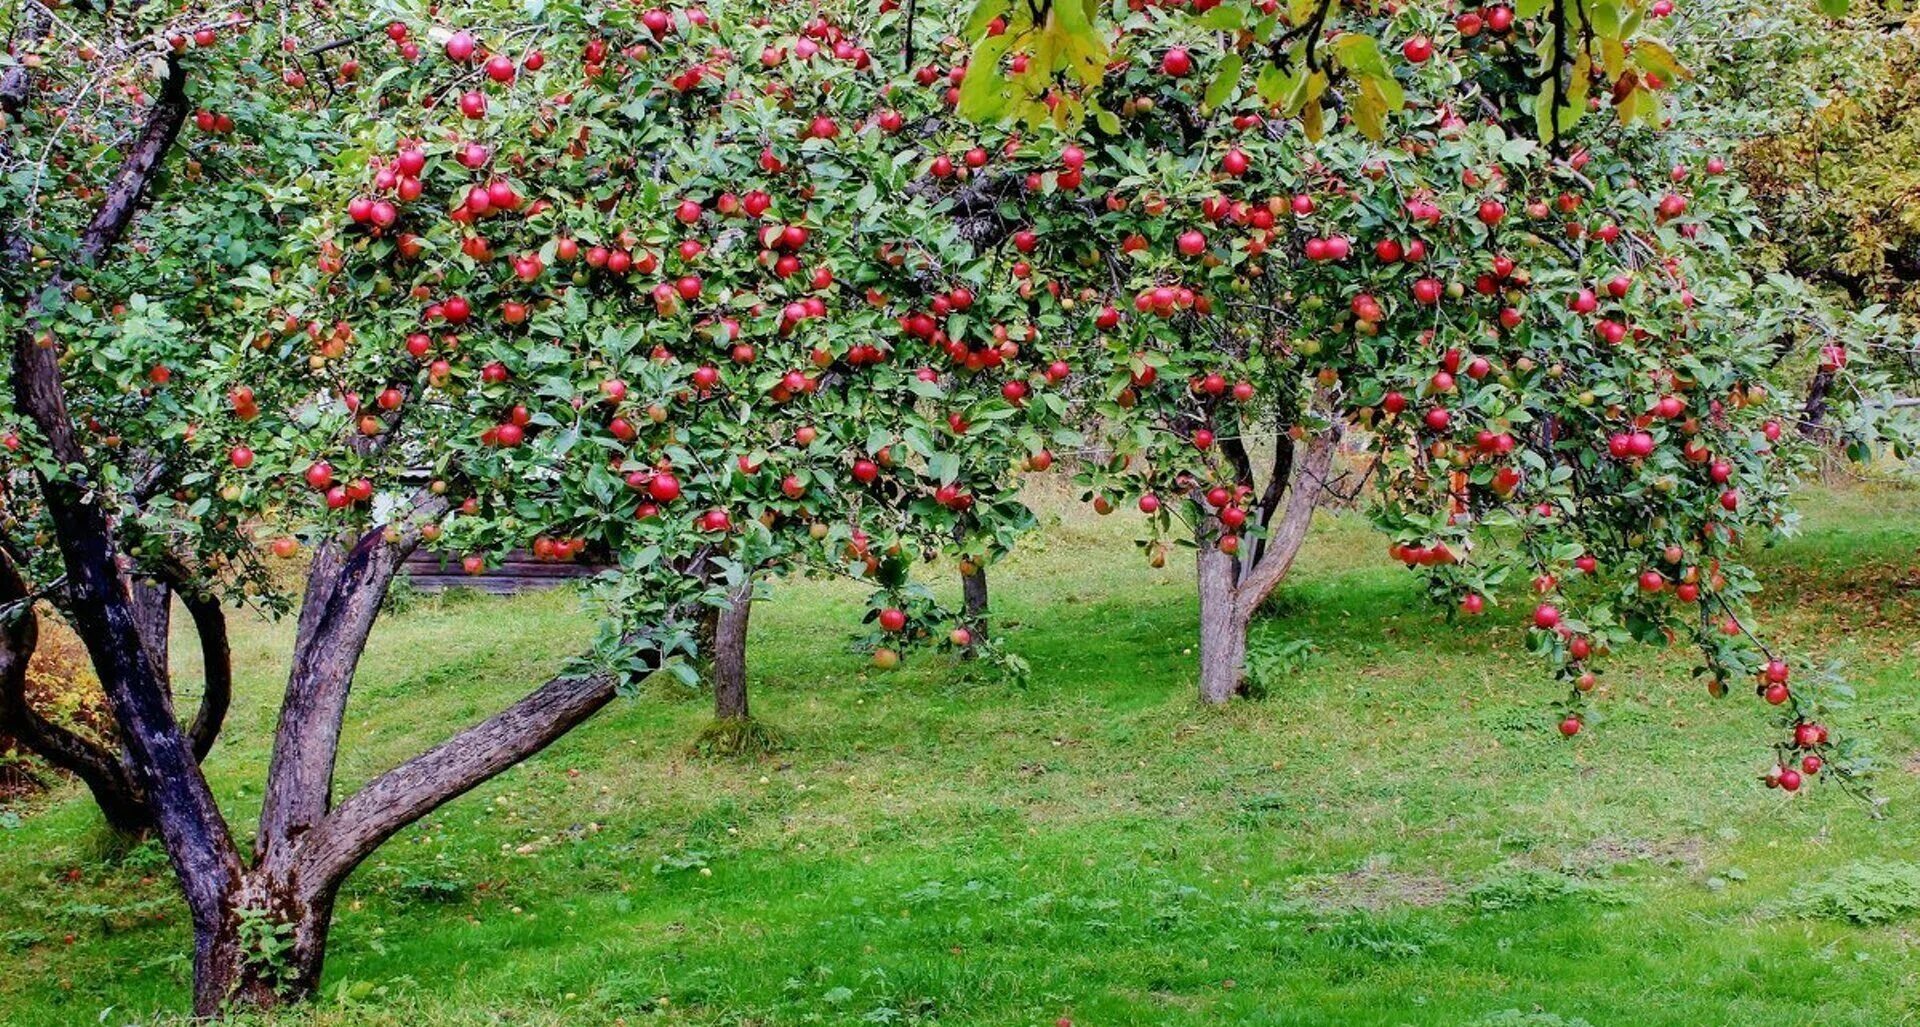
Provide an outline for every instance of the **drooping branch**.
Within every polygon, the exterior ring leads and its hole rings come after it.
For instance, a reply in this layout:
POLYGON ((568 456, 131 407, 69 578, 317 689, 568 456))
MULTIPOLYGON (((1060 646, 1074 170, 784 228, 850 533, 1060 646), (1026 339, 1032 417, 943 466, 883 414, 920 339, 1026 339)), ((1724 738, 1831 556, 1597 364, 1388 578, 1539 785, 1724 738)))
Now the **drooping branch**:
POLYGON ((198 711, 187 731, 196 759, 203 762, 218 738, 231 702, 232 692, 232 661, 225 613, 217 600, 202 593, 182 591, 179 596, 194 623, 202 655, 203 689, 198 711))
MULTIPOLYGON (((318 891, 330 888, 394 834, 452 800, 548 747, 616 698, 619 681, 612 672, 602 671, 587 675, 555 677, 503 711, 371 781, 327 815, 306 836, 299 848, 300 879, 305 887, 318 891)), ((638 654, 646 668, 658 669, 665 655, 656 649, 638 654)))
POLYGON ((32 595, 10 558, 0 552, 0 611, 0 657, 0 727, 41 758, 81 779, 92 792, 110 823, 119 830, 135 831, 149 825, 138 794, 116 754, 103 745, 50 720, 34 709, 27 693, 27 673, 40 636, 38 618, 32 606, 32 595))

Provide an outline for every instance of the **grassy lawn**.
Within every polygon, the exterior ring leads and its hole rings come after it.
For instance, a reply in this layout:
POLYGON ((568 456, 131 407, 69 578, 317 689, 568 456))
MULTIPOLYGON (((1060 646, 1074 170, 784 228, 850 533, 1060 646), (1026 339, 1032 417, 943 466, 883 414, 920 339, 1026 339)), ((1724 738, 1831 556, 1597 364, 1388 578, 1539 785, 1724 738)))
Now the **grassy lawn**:
MULTIPOLYGON (((707 762, 687 752, 707 713, 703 697, 657 686, 618 704, 556 747, 401 835, 354 875, 343 895, 322 1004, 276 1022, 323 1025, 624 1024, 1179 1024, 1885 1025, 1920 1022, 1920 760, 1920 494, 1857 487, 1812 497, 1804 534, 1758 557, 1772 579, 1767 624, 1812 652, 1842 661, 1861 694, 1851 727, 1874 739, 1886 820, 1829 787, 1790 798, 1757 786, 1773 731, 1751 695, 1710 700, 1683 650, 1618 653, 1603 686, 1605 720, 1569 743, 1551 729, 1552 684, 1523 650, 1519 596, 1469 626, 1447 626, 1358 518, 1326 516, 1259 636, 1312 642, 1314 652, 1266 701, 1204 711, 1193 701, 1191 566, 1150 570, 1129 545, 1135 525, 1059 506, 1048 540, 994 571, 997 626, 1034 667, 1025 684, 985 678, 936 655, 881 674, 846 649, 861 597, 843 586, 796 581, 756 611, 751 658, 755 710, 786 733, 790 748, 762 762, 707 762)), ((0 822, 0 1024, 136 1024, 187 1006, 188 931, 164 864, 149 850, 105 857, 95 812, 74 789, 0 822)), ((589 632, 570 597, 426 600, 382 623, 360 672, 341 775, 351 786, 542 680, 589 632)), ((238 630, 239 697, 209 772, 236 824, 254 816, 291 625, 255 624, 238 630)))

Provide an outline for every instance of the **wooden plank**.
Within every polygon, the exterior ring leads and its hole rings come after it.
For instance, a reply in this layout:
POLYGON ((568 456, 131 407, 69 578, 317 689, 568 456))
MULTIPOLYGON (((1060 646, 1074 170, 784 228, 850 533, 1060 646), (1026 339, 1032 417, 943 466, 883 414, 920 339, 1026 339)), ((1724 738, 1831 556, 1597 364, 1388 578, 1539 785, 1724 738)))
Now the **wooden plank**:
POLYGON ((594 575, 605 569, 607 564, 579 560, 566 562, 539 560, 523 550, 515 550, 480 574, 471 575, 464 572, 459 557, 421 550, 411 555, 402 567, 414 588, 424 592, 436 592, 451 588, 469 588, 493 594, 514 594, 522 591, 549 588, 594 575))

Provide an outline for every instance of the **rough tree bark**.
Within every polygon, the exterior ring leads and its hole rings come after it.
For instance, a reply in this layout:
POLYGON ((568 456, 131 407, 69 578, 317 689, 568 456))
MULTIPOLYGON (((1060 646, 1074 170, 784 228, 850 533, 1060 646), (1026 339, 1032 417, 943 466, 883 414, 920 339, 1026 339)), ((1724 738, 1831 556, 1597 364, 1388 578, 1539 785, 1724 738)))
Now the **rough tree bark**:
POLYGON ((1224 704, 1243 690, 1248 633, 1254 604, 1242 603, 1235 581, 1235 558, 1221 551, 1216 544, 1203 537, 1199 541, 1197 552, 1197 582, 1199 602, 1199 690, 1201 701, 1207 704, 1224 704))
POLYGON ((1824 421, 1829 409, 1828 398, 1836 379, 1836 372, 1821 369, 1817 371, 1809 383, 1803 402, 1799 430, 1804 437, 1811 439, 1820 437, 1825 431, 1824 421))
POLYGON ((296 629, 292 660, 271 756, 263 808, 255 843, 256 854, 269 861, 285 859, 288 847, 325 816, 331 804, 335 757, 354 675, 382 603, 403 561, 418 545, 417 533, 409 532, 391 545, 378 527, 348 544, 336 539, 318 546, 312 561, 296 629))
POLYGON ((709 672, 715 701, 715 720, 720 721, 743 721, 751 718, 746 673, 746 657, 753 588, 749 581, 729 594, 729 606, 715 611, 709 672))
MULTIPOLYGON (((31 748, 85 782, 113 829, 142 835, 157 826, 141 784, 122 754, 71 732, 60 731, 32 712, 24 694, 24 674, 17 689, 11 681, 1 683, 0 713, 31 748)), ((185 74, 176 57, 170 56, 161 90, 72 256, 74 266, 92 267, 117 244, 145 200, 148 187, 183 126, 187 110, 185 74)), ((59 382, 57 350, 40 347, 32 337, 42 295, 65 291, 70 285, 65 273, 57 273, 27 300, 25 314, 13 340, 16 405, 40 427, 60 459, 77 464, 84 455, 73 439, 59 382)), ((198 760, 206 755, 218 734, 230 697, 231 678, 224 617, 216 602, 188 602, 204 649, 206 691, 188 745, 198 760)), ((125 605, 112 613, 128 617, 149 663, 148 676, 161 683, 165 705, 171 706, 167 637, 170 615, 169 588, 162 583, 124 582, 125 605)), ((64 519, 56 501, 65 506, 67 524, 98 522, 106 530, 103 513, 73 509, 77 500, 84 505, 84 480, 49 484, 48 502, 58 528, 64 519)), ((0 108, 17 114, 28 102, 33 79, 24 66, 15 66, 0 77, 0 108)), ((27 269, 29 238, 0 222, 0 253, 11 268, 27 269)), ((24 40, 30 41, 49 30, 46 11, 29 6, 20 29, 24 40)), ((117 566, 87 576, 90 585, 119 581, 117 566)), ((71 603, 79 593, 70 569, 66 597, 71 603)), ((87 610, 88 619, 107 616, 107 611, 87 610)), ((69 541, 62 531, 63 557, 69 541)))
MULTIPOLYGON (((1198 525, 1196 570, 1199 601, 1199 695, 1203 704, 1219 705, 1244 692, 1249 629, 1255 612, 1285 578, 1307 536, 1313 514, 1326 492, 1326 481, 1341 438, 1337 426, 1307 440, 1303 446, 1284 434, 1276 441, 1275 466, 1259 503, 1250 513, 1250 521, 1264 525, 1268 537, 1253 543, 1243 542, 1241 555, 1230 555, 1219 549, 1220 527, 1216 519, 1207 518, 1198 525)), ((1252 485, 1251 462, 1243 449, 1230 454, 1240 469, 1244 484, 1252 485)))
MULTIPOLYGON (((217 956, 214 939, 229 916, 229 901, 241 869, 227 826, 199 769, 190 740, 174 718, 165 681, 155 673, 156 662, 146 645, 130 579, 121 566, 114 536, 102 505, 92 499, 86 452, 75 437, 62 382, 58 350, 34 339, 40 307, 36 298, 13 336, 15 407, 30 418, 67 474, 40 482, 66 571, 65 604, 105 691, 135 787, 143 793, 186 899, 195 933, 196 1009, 218 1007, 220 996, 205 993, 197 982, 207 978, 217 956)), ((184 71, 176 56, 170 56, 164 85, 85 232, 73 260, 80 267, 92 267, 122 238, 182 125, 187 111, 184 71)), ((66 276, 56 274, 36 296, 69 288, 66 276)), ((23 238, 7 239, 9 253, 23 247, 23 238)))

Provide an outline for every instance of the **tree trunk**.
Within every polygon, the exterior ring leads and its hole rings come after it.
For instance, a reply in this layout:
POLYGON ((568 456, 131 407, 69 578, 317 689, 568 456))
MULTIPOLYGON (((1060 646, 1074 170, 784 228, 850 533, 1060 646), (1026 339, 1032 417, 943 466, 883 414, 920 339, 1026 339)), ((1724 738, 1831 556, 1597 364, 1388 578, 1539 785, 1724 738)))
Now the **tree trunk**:
POLYGON ((203 938, 196 937, 194 1012, 199 1017, 216 1017, 232 1010, 270 1009, 311 999, 318 992, 339 880, 320 882, 309 894, 289 880, 270 878, 263 869, 248 873, 228 900, 229 914, 203 938))
POLYGON ((1203 535, 1198 548, 1197 565, 1200 631, 1199 660, 1199 694, 1202 702, 1211 705, 1223 704, 1243 691, 1248 633, 1251 609, 1243 603, 1235 583, 1235 559, 1219 550, 1217 543, 1203 535))
POLYGON ((171 688, 170 661, 170 635, 173 591, 166 583, 146 578, 135 578, 132 585, 131 596, 136 620, 146 648, 155 665, 155 676, 171 688))
MULTIPOLYGON (((1249 628, 1254 614, 1287 575, 1309 532, 1313 513, 1327 492, 1326 482, 1341 435, 1337 428, 1320 433, 1308 440, 1303 453, 1284 437, 1276 448, 1275 468, 1265 496, 1253 512, 1266 537, 1252 542, 1240 541, 1245 560, 1219 550, 1221 526, 1210 517, 1200 524, 1196 534, 1200 632, 1200 700, 1218 705, 1244 692, 1249 628)), ((1244 467, 1251 465, 1244 454, 1236 461, 1244 467)))
POLYGON ((710 674, 715 702, 715 718, 720 721, 745 720, 750 718, 746 672, 746 656, 750 613, 754 587, 748 582, 730 594, 730 606, 716 610, 710 665, 710 674))
POLYGON ((973 567, 971 573, 962 572, 963 600, 963 625, 972 637, 968 650, 987 640, 988 634, 989 590, 986 567, 981 564, 973 567))

